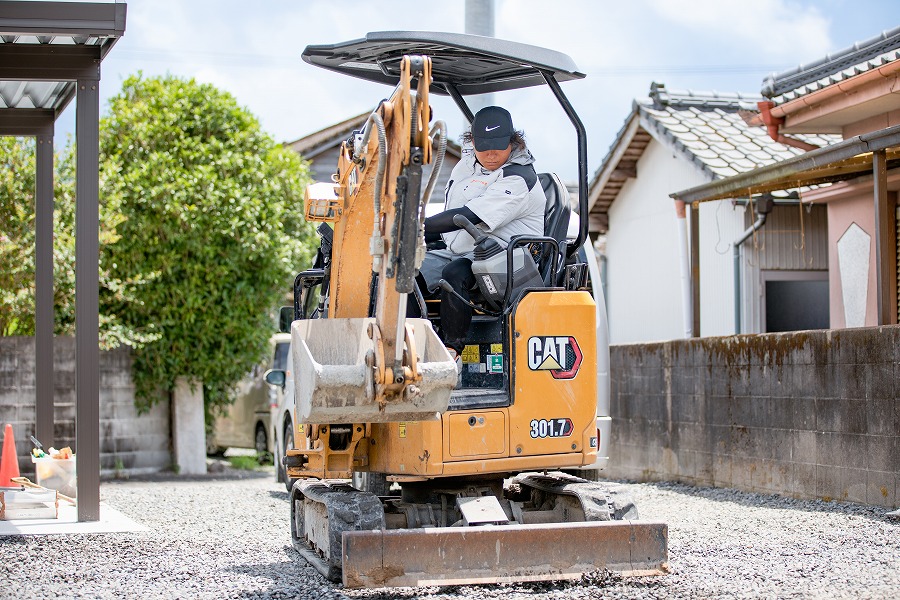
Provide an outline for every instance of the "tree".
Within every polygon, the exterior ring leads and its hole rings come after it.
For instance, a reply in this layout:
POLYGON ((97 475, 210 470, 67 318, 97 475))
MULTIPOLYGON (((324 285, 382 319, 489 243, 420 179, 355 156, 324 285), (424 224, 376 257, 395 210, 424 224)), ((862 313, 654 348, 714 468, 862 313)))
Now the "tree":
POLYGON ((273 313, 296 272, 308 264, 313 230, 302 218, 303 194, 309 171, 299 157, 264 133, 256 119, 229 95, 212 86, 170 76, 146 79, 139 75, 125 80, 122 91, 110 101, 110 114, 101 121, 101 195, 122 219, 115 226, 116 241, 101 246, 102 261, 123 282, 140 282, 133 302, 126 297, 105 299, 127 328, 142 329, 152 325, 160 337, 136 350, 132 372, 140 407, 148 408, 163 390, 172 390, 179 376, 203 385, 208 406, 226 403, 235 384, 262 358, 274 327, 273 313))
POLYGON ((35 147, 33 138, 23 139, 0 136, 0 212, 0 335, 34 335, 34 246, 35 234, 34 217, 35 147))
MULTIPOLYGON (((35 335, 35 146, 33 138, 0 137, 0 269, 0 335, 35 335)), ((75 203, 75 146, 70 144, 54 162, 54 202, 53 237, 54 302, 55 308, 54 331, 55 335, 72 335, 75 330, 75 239, 74 235, 75 203)), ((137 327, 125 325, 111 309, 111 301, 120 307, 133 301, 135 289, 144 282, 143 278, 126 281, 117 279, 106 265, 101 265, 99 275, 100 289, 100 343, 102 348, 111 349, 123 344, 135 347, 157 338, 152 327, 137 327)), ((114 228, 120 219, 115 206, 100 203, 100 245, 117 242, 114 228)))

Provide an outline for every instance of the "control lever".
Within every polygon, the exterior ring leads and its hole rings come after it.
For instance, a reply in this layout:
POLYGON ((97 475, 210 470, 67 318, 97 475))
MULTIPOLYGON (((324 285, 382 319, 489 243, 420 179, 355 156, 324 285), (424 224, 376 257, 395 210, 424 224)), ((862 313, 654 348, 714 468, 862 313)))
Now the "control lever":
POLYGON ((483 231, 475 226, 471 221, 461 214, 453 216, 453 223, 467 232, 475 241, 475 245, 477 245, 487 238, 487 234, 483 231))

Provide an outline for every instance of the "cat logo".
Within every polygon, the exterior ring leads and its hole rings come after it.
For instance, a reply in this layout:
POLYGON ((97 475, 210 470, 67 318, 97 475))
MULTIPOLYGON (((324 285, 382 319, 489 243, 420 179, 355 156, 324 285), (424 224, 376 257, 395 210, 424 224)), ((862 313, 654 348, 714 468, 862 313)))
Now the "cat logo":
POLYGON ((576 375, 582 361, 583 356, 575 338, 571 336, 535 336, 528 339, 528 367, 532 370, 549 370, 554 379, 573 379, 576 375))

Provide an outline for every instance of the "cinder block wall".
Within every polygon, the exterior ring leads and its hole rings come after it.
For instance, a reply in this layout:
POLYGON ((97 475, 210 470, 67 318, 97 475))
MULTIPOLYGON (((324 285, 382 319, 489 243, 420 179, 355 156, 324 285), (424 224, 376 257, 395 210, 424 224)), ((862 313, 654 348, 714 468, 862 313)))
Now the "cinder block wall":
POLYGON ((611 348, 611 408, 613 423, 608 476, 644 481, 673 480, 704 486, 727 487, 808 499, 830 499, 893 507, 900 502, 900 326, 693 339, 650 344, 617 345, 611 348))
MULTIPOLYGON (((108 476, 121 472, 134 474, 159 471, 171 467, 169 404, 161 401, 146 414, 138 415, 134 403, 134 389, 131 379, 131 357, 129 348, 120 348, 113 351, 100 353, 100 392, 101 474, 108 476)), ((36 407, 34 337, 0 337, 0 425, 13 424, 20 469, 23 475, 33 478, 34 469, 29 457, 33 446, 28 436, 35 434, 36 407)), ((57 337, 54 341, 54 447, 59 448, 70 446, 77 453, 75 442, 75 339, 70 337, 57 337)), ((49 442, 42 440, 46 448, 49 442)))

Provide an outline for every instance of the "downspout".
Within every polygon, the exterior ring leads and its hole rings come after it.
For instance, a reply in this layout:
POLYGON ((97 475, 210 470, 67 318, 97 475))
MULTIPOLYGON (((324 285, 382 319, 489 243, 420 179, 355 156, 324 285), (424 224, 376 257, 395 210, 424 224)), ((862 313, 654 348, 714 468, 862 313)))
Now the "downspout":
POLYGON ((774 203, 771 194, 766 194, 757 199, 756 204, 757 220, 733 243, 734 277, 734 291, 735 336, 742 333, 741 304, 741 271, 740 250, 743 243, 755 232, 762 228, 766 222, 767 216, 771 211, 774 203))
POLYGON ((760 113, 760 118, 765 125, 770 138, 777 142, 807 151, 813 150, 820 147, 816 145, 807 143, 780 133, 780 127, 784 122, 784 117, 776 117, 770 112, 774 106, 774 102, 770 101, 763 101, 757 103, 760 113))
POLYGON ((693 302, 691 284, 690 257, 689 259, 686 211, 686 202, 679 200, 675 200, 676 222, 678 233, 678 252, 681 275, 682 303, 683 315, 684 338, 693 338, 693 302))

